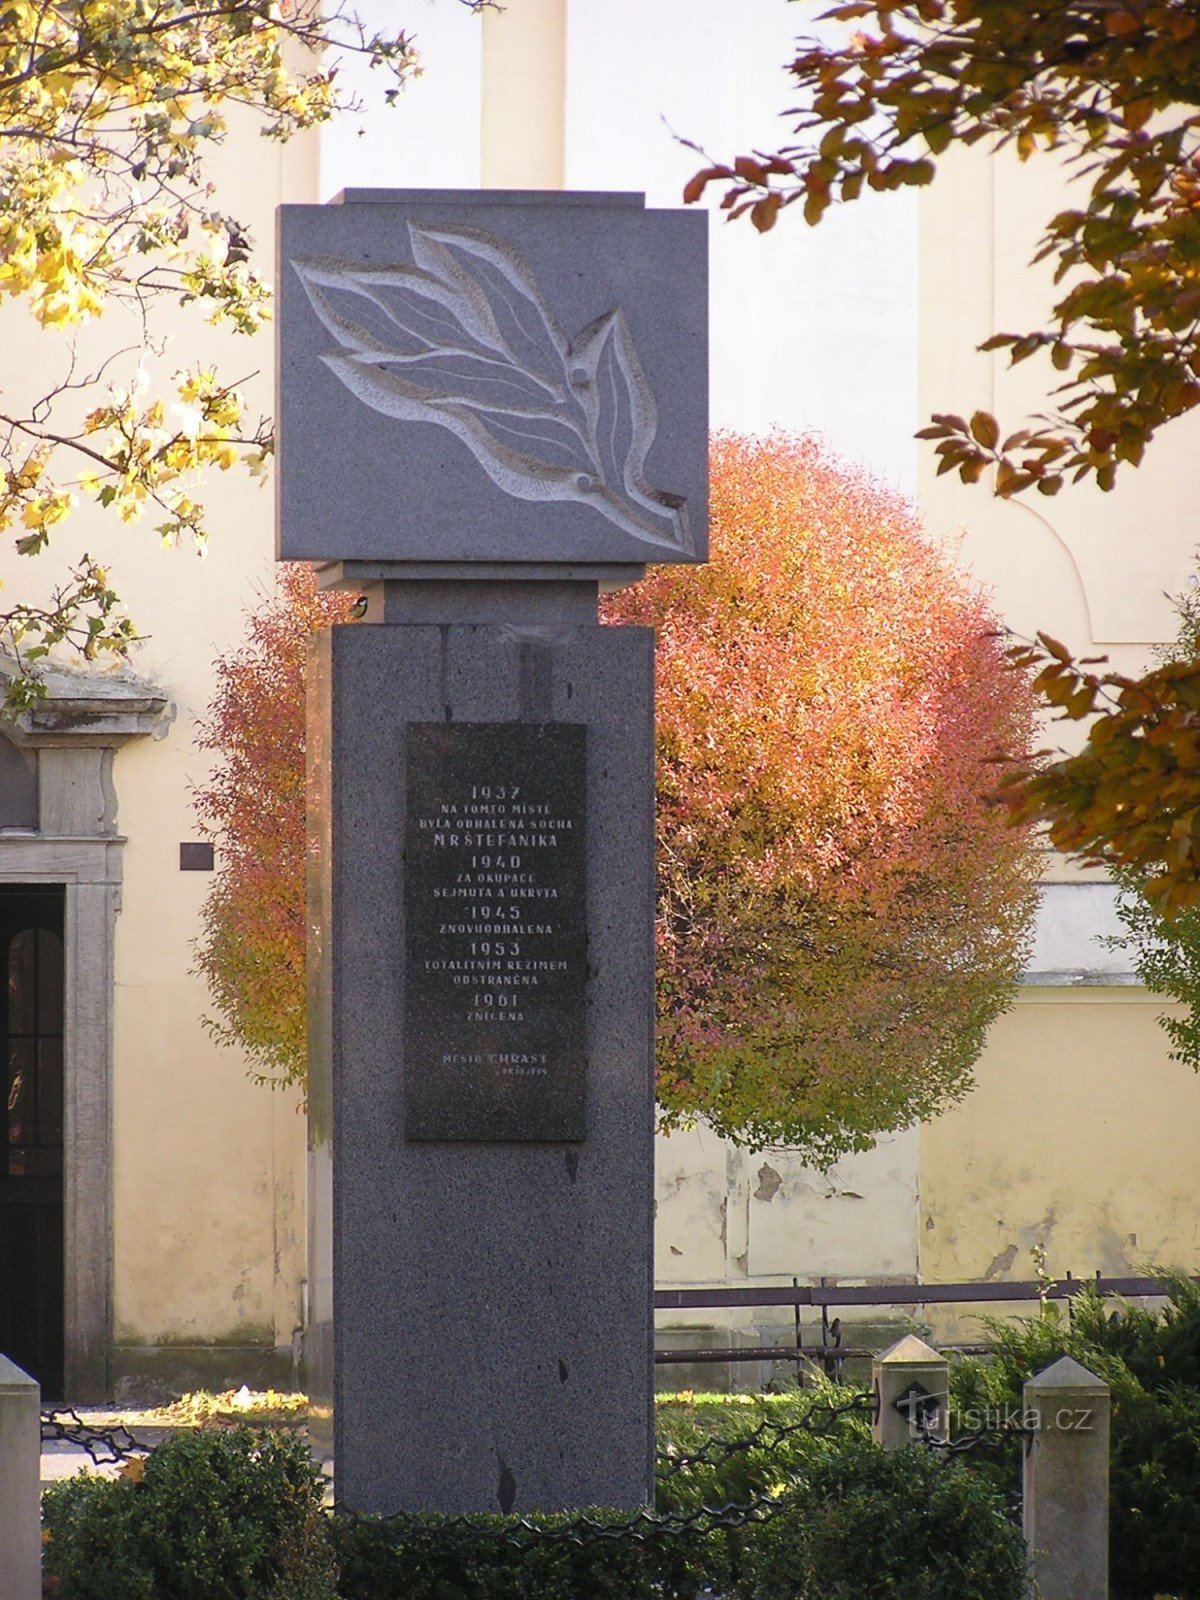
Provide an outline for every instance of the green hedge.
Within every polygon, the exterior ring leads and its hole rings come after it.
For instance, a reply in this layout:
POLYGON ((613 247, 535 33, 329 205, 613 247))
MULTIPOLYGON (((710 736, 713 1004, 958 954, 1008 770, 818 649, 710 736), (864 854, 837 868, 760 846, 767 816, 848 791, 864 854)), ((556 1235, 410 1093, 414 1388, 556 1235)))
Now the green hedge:
POLYGON ((686 1471, 668 1479, 676 1505, 656 1513, 661 1522, 611 1513, 536 1518, 536 1529, 518 1517, 409 1515, 391 1519, 331 1517, 319 1509, 321 1483, 299 1438, 247 1430, 177 1435, 148 1457, 142 1479, 83 1476, 52 1487, 44 1496, 48 1570, 59 1582, 62 1600, 386 1600, 692 1600, 704 1590, 742 1600, 858 1600, 882 1594, 901 1600, 1020 1600, 1024 1547, 992 1489, 969 1472, 913 1449, 886 1455, 861 1436, 861 1429, 840 1422, 831 1437, 786 1436, 768 1471, 762 1451, 733 1452, 724 1468, 771 1507, 770 1519, 726 1528, 687 1502, 686 1471))
MULTIPOLYGON (((468 1520, 416 1515, 386 1521, 335 1518, 331 1535, 340 1571, 338 1592, 346 1600, 603 1600, 694 1600, 721 1562, 719 1544, 707 1555, 715 1536, 693 1533, 653 1534, 648 1538, 598 1537, 595 1529, 585 1529, 582 1542, 564 1538, 528 1539, 517 1518, 476 1516, 468 1520)), ((539 1516, 537 1525, 552 1534, 578 1519, 539 1516)), ((607 1520, 618 1526, 629 1518, 608 1514, 607 1520)), ((591 1520, 603 1522, 606 1514, 593 1512, 591 1520)))
POLYGON ((58 1580, 63 1600, 334 1600, 336 1570, 321 1502, 323 1486, 304 1441, 293 1434, 239 1430, 178 1434, 146 1458, 143 1475, 106 1479, 88 1473, 51 1486, 43 1496, 46 1572, 58 1580))
POLYGON ((865 1394, 819 1378, 815 1387, 768 1396, 725 1397, 711 1396, 673 1397, 656 1405, 656 1426, 659 1457, 656 1503, 660 1510, 685 1512, 704 1505, 745 1504, 792 1481, 836 1439, 870 1438, 870 1426, 865 1394), (670 1470, 679 1461, 688 1462, 685 1472, 670 1470), (709 1459, 694 1459, 708 1451, 709 1459))
POLYGON ((971 1471, 919 1448, 888 1452, 854 1439, 838 1445, 811 1463, 785 1497, 778 1514, 758 1530, 747 1548, 745 1593, 759 1600, 1019 1600, 1028 1593, 1026 1547, 1021 1531, 1005 1516, 1002 1498, 971 1471))

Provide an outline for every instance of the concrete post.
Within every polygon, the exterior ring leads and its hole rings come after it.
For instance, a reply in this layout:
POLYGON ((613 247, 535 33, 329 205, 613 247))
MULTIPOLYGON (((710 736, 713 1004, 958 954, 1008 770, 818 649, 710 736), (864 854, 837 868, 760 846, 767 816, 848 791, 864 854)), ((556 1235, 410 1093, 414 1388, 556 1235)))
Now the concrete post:
POLYGON ((946 1438, 948 1421, 948 1360, 915 1335, 906 1335, 873 1360, 872 1373, 875 1413, 872 1438, 884 1449, 897 1449, 916 1440, 918 1421, 923 1422, 927 1432, 935 1438, 946 1438))
POLYGON ((1027 1434, 1024 1468, 1023 1522, 1040 1600, 1108 1600, 1108 1499, 1110 1431, 1110 1398, 1108 1385, 1072 1358, 1064 1356, 1026 1383, 1023 1392, 1027 1434))
POLYGON ((37 1382, 0 1354, 0 1600, 41 1600, 40 1462, 40 1391, 37 1382))

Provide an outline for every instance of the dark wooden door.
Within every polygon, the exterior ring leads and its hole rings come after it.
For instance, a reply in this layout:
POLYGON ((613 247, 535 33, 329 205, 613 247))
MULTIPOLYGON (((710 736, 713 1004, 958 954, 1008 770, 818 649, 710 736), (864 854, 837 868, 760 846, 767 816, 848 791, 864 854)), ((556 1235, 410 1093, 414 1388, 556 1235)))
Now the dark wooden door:
POLYGON ((45 1399, 63 1399, 64 1363, 63 1271, 63 1051, 64 973, 63 951, 64 887, 0 884, 0 1127, 0 1351, 39 1380, 45 1399))

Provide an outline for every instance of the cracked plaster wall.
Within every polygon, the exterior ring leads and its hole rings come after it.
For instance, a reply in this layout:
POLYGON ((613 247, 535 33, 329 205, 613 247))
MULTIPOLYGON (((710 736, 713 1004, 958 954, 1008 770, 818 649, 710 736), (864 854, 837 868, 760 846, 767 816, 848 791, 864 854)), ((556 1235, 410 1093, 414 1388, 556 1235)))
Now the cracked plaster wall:
MULTIPOLYGON (((819 1174, 788 1151, 747 1152, 737 1149, 705 1129, 659 1137, 656 1152, 656 1279, 661 1286, 761 1285, 820 1280, 863 1282, 913 1281, 917 1268, 917 1136, 914 1130, 883 1138, 874 1151, 842 1159, 828 1174, 819 1174)), ((660 1326, 756 1327, 780 1322, 779 1310, 744 1312, 703 1311, 659 1313, 660 1326)))
MULTIPOLYGON (((1154 1021, 1161 1005, 1138 988, 1079 991, 1027 990, 1014 1010, 996 1023, 977 1071, 977 1089, 964 1103, 925 1126, 921 1134, 919 1264, 925 1282, 1033 1278, 1033 1247, 1044 1246, 1051 1276, 1140 1275, 1148 1265, 1176 1265, 1195 1272, 1200 1261, 1200 1221, 1194 1199, 1200 1187, 1200 1091, 1190 1068, 1167 1060, 1167 1039, 1154 1021)), ((942 1337, 973 1334, 969 1316, 949 1308, 929 1315, 942 1337)))

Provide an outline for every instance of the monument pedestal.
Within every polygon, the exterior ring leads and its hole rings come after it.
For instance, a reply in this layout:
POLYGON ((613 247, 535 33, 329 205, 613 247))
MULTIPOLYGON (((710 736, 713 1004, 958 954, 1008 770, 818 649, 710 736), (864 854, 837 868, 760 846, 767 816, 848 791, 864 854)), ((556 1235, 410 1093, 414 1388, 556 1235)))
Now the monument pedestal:
MULTIPOLYGON (((309 696, 310 826, 310 1306, 307 1382, 333 1454, 337 1501, 355 1511, 521 1511, 646 1504, 652 1488, 652 1187, 654 950, 652 632, 595 624, 595 584, 533 586, 463 585, 453 610, 492 621, 341 625, 314 639, 309 696)), ((371 609, 382 618, 451 611, 448 594, 390 584, 371 609)))

